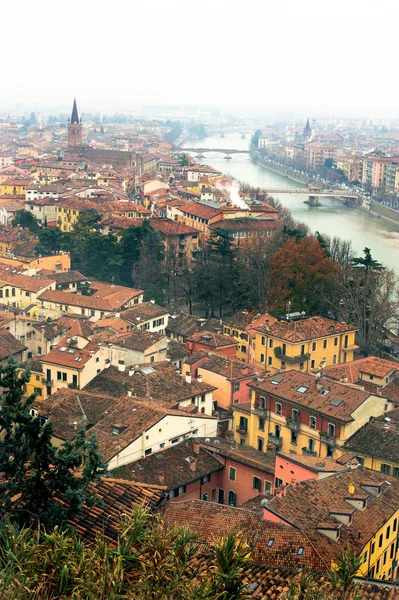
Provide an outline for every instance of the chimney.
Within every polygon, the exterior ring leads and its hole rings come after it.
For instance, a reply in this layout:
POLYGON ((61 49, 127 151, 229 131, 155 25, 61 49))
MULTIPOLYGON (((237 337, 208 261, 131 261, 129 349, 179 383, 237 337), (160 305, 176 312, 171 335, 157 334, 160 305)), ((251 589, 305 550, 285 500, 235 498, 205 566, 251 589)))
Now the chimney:
POLYGON ((191 375, 190 371, 186 371, 185 378, 186 382, 189 384, 191 384, 191 375))
POLYGON ((317 390, 317 391, 321 392, 323 389, 323 384, 318 380, 316 384, 317 390))
POLYGON ((199 442, 195 441, 194 440, 193 448, 193 452, 198 455, 200 452, 200 446, 199 442))
POLYGON ((247 375, 249 371, 248 366, 249 365, 244 365, 241 367, 242 375, 247 375))
POLYGON ((165 476, 161 474, 160 476, 159 474, 159 481, 161 485, 163 485, 165 481, 165 476))
POLYGON ((190 464, 190 470, 194 472, 196 471, 196 467, 197 459, 195 458, 190 457, 190 461, 189 466, 190 464))
POLYGON ((134 367, 130 367, 128 373, 129 377, 133 376, 133 375, 135 371, 134 367))
POLYGON ((155 304, 155 300, 152 298, 151 300, 150 298, 150 303, 153 304, 155 304))
POLYGON ((126 367, 125 365, 125 361, 121 361, 121 359, 118 363, 118 369, 120 372, 124 372, 126 367))
POLYGON ((198 375, 197 378, 198 383, 202 383, 202 375, 198 375))

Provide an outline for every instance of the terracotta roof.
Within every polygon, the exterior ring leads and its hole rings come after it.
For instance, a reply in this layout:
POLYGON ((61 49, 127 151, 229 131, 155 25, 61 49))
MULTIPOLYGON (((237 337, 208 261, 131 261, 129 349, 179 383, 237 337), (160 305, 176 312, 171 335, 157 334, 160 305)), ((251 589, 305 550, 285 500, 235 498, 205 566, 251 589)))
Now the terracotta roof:
POLYGON ((273 498, 267 505, 267 509, 303 532, 328 563, 338 554, 340 549, 344 549, 348 544, 352 547, 355 553, 361 550, 368 541, 398 509, 399 499, 399 479, 387 476, 370 469, 359 468, 348 472, 335 474, 320 480, 312 479, 298 483, 294 486, 288 486, 285 490, 285 495, 273 498), (334 518, 330 513, 342 509, 354 508, 346 499, 351 498, 367 498, 367 507, 362 511, 354 509, 350 525, 344 525, 334 518), (338 540, 333 541, 317 531, 317 526, 322 523, 327 523, 336 526, 341 525, 338 540), (373 482, 375 485, 383 483, 382 492, 377 498, 360 486, 373 482), (351 484, 355 492, 350 493, 349 488, 351 484))
POLYGON ((115 402, 114 397, 98 394, 93 394, 89 393, 84 390, 75 390, 66 388, 57 391, 42 402, 38 402, 36 406, 42 416, 46 416, 52 423, 54 436, 63 440, 69 440, 74 439, 78 430, 82 426, 86 428, 89 425, 93 426, 99 422, 107 410, 111 409, 115 402), (87 421, 84 416, 86 414, 87 421))
POLYGON ((88 295, 74 294, 58 290, 46 290, 39 299, 67 306, 76 306, 84 308, 94 309, 106 311, 112 311, 122 308, 128 302, 134 298, 142 294, 143 290, 137 290, 121 286, 113 286, 110 284, 105 284, 98 282, 92 282, 90 287, 95 290, 93 295, 88 295))
POLYGON ((0 329, 0 360, 3 360, 11 356, 13 356, 23 351, 27 347, 22 344, 8 331, 4 329, 0 329))
POLYGON ((208 449, 211 452, 224 457, 227 457, 235 461, 260 470, 270 474, 274 475, 275 471, 275 455, 271 452, 266 453, 259 451, 251 446, 247 445, 242 445, 231 442, 223 438, 217 437, 219 438, 198 438, 201 447, 208 449))
POLYGON ((32 321, 32 327, 42 334, 43 334, 46 340, 51 341, 58 336, 63 335, 67 331, 67 327, 63 326, 58 322, 49 322, 45 321, 41 322, 36 322, 32 321))
POLYGON ((9 270, 1 269, 0 272, 0 288, 9 285, 30 292, 36 293, 54 283, 53 279, 48 278, 38 275, 29 276, 18 273, 19 272, 14 273, 15 269, 11 266, 9 266, 9 270))
POLYGON ((121 313, 121 318, 132 323, 136 325, 144 321, 154 318, 168 315, 169 313, 168 309, 160 306, 150 301, 151 302, 143 302, 133 306, 126 310, 121 313))
POLYGON ((397 370, 399 373, 399 364, 388 360, 372 356, 367 357, 342 364, 326 367, 324 370, 325 375, 331 379, 340 380, 347 378, 349 383, 359 383, 361 380, 361 372, 381 378, 387 377, 392 370, 397 370))
POLYGON ((169 340, 167 350, 167 357, 173 362, 179 360, 185 360, 188 354, 187 347, 185 343, 169 340))
POLYGON ((193 215, 207 220, 207 221, 221 212, 221 209, 218 209, 208 206, 194 202, 190 202, 178 207, 180 211, 189 215, 193 215))
POLYGON ((222 327, 218 319, 200 319, 197 317, 185 313, 181 313, 177 316, 171 315, 168 321, 168 325, 166 327, 166 332, 172 332, 183 337, 187 337, 198 331, 201 331, 202 328, 207 331, 222 331, 222 327))
POLYGON ((345 446, 346 449, 364 455, 395 463, 399 466, 399 410, 395 409, 367 423, 346 441, 345 446))
POLYGON ((255 369, 249 365, 232 357, 228 357, 216 354, 213 354, 198 366, 200 368, 218 374, 224 377, 229 381, 234 381, 246 378, 254 377, 256 373, 255 369))
POLYGON ((96 321, 95 326, 96 331, 104 329, 112 330, 116 332, 126 332, 130 330, 132 326, 129 322, 119 317, 110 316, 109 318, 104 318, 96 321))
POLYGON ((230 231, 254 231, 258 232, 281 229, 283 225, 280 221, 273 219, 240 218, 234 219, 225 219, 215 222, 209 226, 213 229, 222 229, 230 231))
POLYGON ((288 460, 300 465, 316 473, 320 473, 341 472, 359 464, 357 460, 348 457, 347 462, 344 461, 340 463, 330 458, 325 458, 321 459, 320 457, 297 454, 285 454, 281 452, 277 452, 276 455, 287 459, 288 460))
POLYGON ((88 317, 76 315, 77 316, 62 316, 57 320, 57 324, 62 327, 65 327, 68 332, 68 337, 78 336, 90 338, 93 332, 93 324, 89 321, 88 317))
POLYGON ((316 316, 294 321, 279 321, 275 323, 270 327, 266 324, 256 329, 256 330, 289 342, 300 342, 328 336, 334 336, 351 331, 357 331, 358 327, 336 321, 323 317, 316 316))
POLYGON ((86 364, 94 355, 98 353, 100 349, 98 345, 89 341, 85 347, 80 349, 77 345, 69 344, 67 338, 63 338, 54 349, 54 347, 45 355, 41 359, 42 363, 72 368, 80 371, 84 368, 86 364))
POLYGON ((159 232, 163 235, 187 235, 198 234, 198 230, 194 228, 177 221, 173 221, 168 219, 152 218, 149 222, 154 229, 159 232))
POLYGON ((113 470, 113 475, 121 479, 125 479, 150 484, 165 485, 168 490, 172 490, 178 487, 188 484, 223 468, 223 464, 209 453, 202 449, 199 449, 198 453, 195 452, 193 440, 188 440, 151 455, 125 466, 113 470))
POLYGON ((215 333, 211 331, 201 330, 200 332, 196 332, 186 339, 189 341, 199 343, 216 349, 221 348, 232 346, 236 346, 237 342, 231 337, 226 335, 215 333))
POLYGON ((128 391, 139 399, 146 399, 152 397, 153 404, 176 407, 183 401, 197 395, 212 391, 214 387, 205 383, 200 383, 193 377, 191 383, 187 383, 184 377, 177 373, 174 365, 167 361, 159 363, 146 363, 133 369, 131 377, 128 370, 123 372, 112 366, 98 374, 84 389, 96 393, 107 393, 116 397, 125 398, 128 391))
POLYGON ((214 503, 195 500, 187 500, 179 502, 170 503, 165 510, 164 519, 167 525, 187 525, 199 535, 200 539, 208 543, 216 537, 224 536, 231 530, 242 534, 252 549, 251 558, 254 562, 268 564, 279 565, 287 567, 325 569, 327 564, 314 548, 303 532, 290 527, 264 521, 260 515, 252 511, 214 503), (298 554, 299 548, 303 548, 302 554, 298 554), (269 546, 269 540, 274 540, 269 546))
POLYGON ((118 523, 124 513, 128 513, 134 506, 145 505, 151 509, 157 507, 163 499, 165 492, 165 487, 157 485, 146 485, 133 481, 124 481, 114 478, 102 478, 100 482, 93 484, 91 488, 93 494, 100 501, 92 506, 84 504, 78 514, 69 522, 83 538, 93 538, 98 535, 102 536, 111 541, 116 541, 118 533, 118 523))
POLYGON ((236 313, 223 324, 232 328, 236 328, 244 331, 247 327, 251 326, 255 327, 258 323, 260 326, 259 320, 263 317, 265 322, 266 321, 270 324, 276 323, 277 319, 270 315, 263 315, 258 311, 255 310, 250 312, 246 311, 241 311, 236 313))
POLYGON ((77 283, 82 282, 87 280, 87 277, 82 274, 78 271, 74 270, 63 272, 53 272, 52 277, 58 284, 67 283, 77 283))
POLYGON ((166 335, 145 330, 143 331, 134 331, 122 333, 118 333, 117 335, 113 335, 108 338, 108 342, 116 346, 139 351, 144 351, 150 348, 155 344, 164 339, 166 343, 166 335))
POLYGON ((318 380, 315 376, 296 371, 289 371, 266 377, 263 382, 256 382, 249 384, 250 388, 260 391, 304 407, 309 407, 316 412, 344 422, 353 420, 352 413, 372 394, 364 391, 330 381, 324 381, 322 390, 317 389, 318 380), (301 387, 305 388, 303 392, 298 391, 301 387))

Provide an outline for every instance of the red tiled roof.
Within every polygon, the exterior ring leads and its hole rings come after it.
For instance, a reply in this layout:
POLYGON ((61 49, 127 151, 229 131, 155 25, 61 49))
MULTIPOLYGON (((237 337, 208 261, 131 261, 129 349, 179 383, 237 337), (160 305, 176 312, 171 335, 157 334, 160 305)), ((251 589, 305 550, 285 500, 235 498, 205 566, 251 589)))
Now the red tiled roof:
POLYGON ((352 331, 357 331, 358 327, 318 316, 298 320, 284 321, 286 320, 278 321, 270 326, 266 324, 255 330, 283 340, 296 343, 328 336, 334 336, 352 331))
POLYGON ((387 377, 392 370, 397 370, 399 373, 399 364, 391 361, 373 356, 368 357, 356 360, 343 364, 326 367, 324 370, 325 375, 331 379, 340 380, 347 378, 350 383, 359 383, 361 380, 361 372, 381 378, 387 377))

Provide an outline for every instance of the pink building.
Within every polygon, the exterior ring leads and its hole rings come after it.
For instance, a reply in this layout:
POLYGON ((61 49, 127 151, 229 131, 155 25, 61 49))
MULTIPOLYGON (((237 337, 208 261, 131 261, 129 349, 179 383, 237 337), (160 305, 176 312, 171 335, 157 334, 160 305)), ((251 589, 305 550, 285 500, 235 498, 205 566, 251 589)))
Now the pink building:
POLYGON ((359 466, 358 461, 350 455, 344 455, 336 461, 330 458, 324 458, 295 454, 287 454, 276 452, 275 467, 275 492, 278 496, 278 489, 283 486, 294 485, 299 482, 311 479, 316 479, 320 480, 339 472, 345 472, 359 466))

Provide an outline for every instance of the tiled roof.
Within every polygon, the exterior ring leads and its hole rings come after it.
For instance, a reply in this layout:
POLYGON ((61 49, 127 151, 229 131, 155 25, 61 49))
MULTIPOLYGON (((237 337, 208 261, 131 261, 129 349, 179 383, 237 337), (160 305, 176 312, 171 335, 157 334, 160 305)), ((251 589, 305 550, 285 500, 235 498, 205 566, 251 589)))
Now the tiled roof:
POLYGON ((188 354, 188 352, 186 344, 175 341, 169 340, 167 350, 167 357, 173 362, 179 360, 185 360, 188 354))
POLYGON ((98 393, 108 393, 118 397, 126 397, 128 391, 141 400, 152 397, 154 404, 162 403, 165 405, 176 406, 182 401, 197 395, 206 393, 215 389, 212 385, 198 382, 194 377, 191 383, 187 383, 184 377, 177 373, 174 365, 168 362, 146 364, 134 369, 134 373, 130 377, 128 371, 122 372, 115 367, 111 367, 103 371, 92 380, 84 389, 98 393))
POLYGON ((351 451, 358 452, 374 458, 396 463, 399 468, 399 410, 395 409, 367 423, 346 441, 345 448, 351 451))
POLYGON ((178 207, 179 211, 192 215, 208 220, 220 213, 222 209, 217 209, 212 207, 197 203, 193 201, 194 202, 187 203, 178 207))
POLYGON ((318 338, 337 335, 351 331, 357 331, 358 327, 336 321, 323 317, 316 316, 294 321, 279 321, 275 323, 270 327, 266 324, 256 330, 289 342, 295 342, 297 343, 318 338))
POLYGON ((166 342, 166 335, 145 330, 143 331, 135 331, 123 333, 118 333, 117 335, 113 335, 108 338, 108 342, 116 346, 139 351, 144 351, 150 348, 150 347, 164 339, 166 342))
POLYGON ((27 348, 8 331, 4 329, 0 329, 0 360, 3 360, 9 357, 19 353, 27 348))
POLYGON ((129 513, 134 506, 144 505, 151 509, 157 507, 163 499, 165 491, 164 487, 159 485, 153 486, 131 481, 124 481, 114 478, 104 478, 94 484, 91 489, 94 496, 98 499, 99 503, 92 506, 84 504, 78 514, 69 522, 83 538, 93 538, 98 535, 102 536, 111 541, 117 541, 118 523, 124 513, 129 513))
POLYGON ((183 337, 187 337, 198 331, 201 331, 202 328, 207 331, 221 331, 222 327, 217 319, 211 319, 205 320, 186 313, 181 313, 176 316, 171 315, 169 319, 166 331, 175 333, 177 335, 182 335, 183 337))
POLYGON ((177 221, 173 221, 168 219, 153 218, 149 221, 152 227, 163 235, 183 235, 198 234, 198 230, 194 228, 177 221))
POLYGON ((169 314, 169 310, 150 301, 148 302, 143 302, 132 307, 122 312, 121 313, 121 318, 135 324, 145 321, 149 319, 167 315, 169 314))
POLYGON ((218 455, 226 457, 253 468, 255 468, 270 474, 274 475, 275 469, 275 455, 271 452, 266 453, 259 451, 251 446, 247 445, 242 445, 231 442, 223 438, 197 438, 201 446, 218 455))
POLYGON ((104 329, 112 330, 116 332, 126 332, 132 328, 131 324, 120 317, 115 317, 111 316, 108 318, 104 318, 96 321, 95 326, 95 330, 98 331, 104 329))
POLYGON ((309 407, 314 411, 345 422, 353 420, 352 415, 353 411, 361 405, 372 394, 343 384, 324 381, 322 390, 316 389, 319 381, 315 376, 296 371, 288 371, 274 376, 267 376, 263 382, 253 382, 249 387, 304 407, 309 407), (302 387, 306 388, 303 393, 297 390, 302 387), (277 384, 272 382, 279 380, 277 384))
POLYGON ((285 454, 278 451, 277 455, 302 466, 316 473, 333 472, 340 472, 359 464, 357 460, 352 458, 348 458, 347 462, 338 462, 330 458, 323 458, 298 454, 285 454))
POLYGON ((288 486, 285 490, 285 495, 273 498, 267 505, 267 509, 299 529, 305 534, 327 562, 331 561, 338 553, 340 549, 344 549, 348 544, 352 547, 355 553, 360 551, 369 540, 398 509, 399 501, 399 479, 383 475, 375 470, 360 468, 348 472, 335 474, 320 480, 312 479, 298 483, 294 486, 288 486), (341 526, 338 539, 334 542, 317 531, 317 526, 322 523, 328 523, 332 526, 341 526), (342 509, 353 509, 352 521, 348 526, 343 524, 334 518, 330 513, 342 509), (383 483, 381 493, 377 498, 360 486, 370 483, 380 484, 385 480, 389 483, 383 483), (358 497, 367 498, 367 507, 362 511, 354 509, 347 499, 358 497), (351 485, 354 489, 352 494, 349 489, 351 485))
POLYGON ((258 563, 278 565, 299 569, 303 568, 326 569, 326 563, 314 548, 304 533, 293 528, 264 521, 260 515, 252 511, 214 503, 195 500, 185 500, 187 501, 169 503, 164 514, 165 522, 169 525, 187 525, 199 535, 200 539, 209 542, 216 537, 224 536, 231 530, 241 534, 252 548, 251 559, 258 563), (303 548, 303 554, 298 554, 299 548, 303 548), (269 540, 273 540, 272 545, 268 546, 269 540))
POLYGON ((93 330, 93 326, 87 317, 77 315, 75 316, 63 316, 58 319, 57 322, 58 325, 66 328, 68 332, 68 336, 72 337, 77 335, 83 337, 88 338, 92 336, 93 330))
POLYGON ((38 331, 39 333, 44 335, 45 339, 49 341, 53 340, 58 336, 63 334, 67 331, 67 327, 63 326, 58 322, 32 322, 32 327, 38 331))
POLYGON ((58 284, 67 283, 73 283, 82 282, 88 279, 78 271, 75 270, 71 270, 66 272, 53 272, 52 277, 58 284))
POLYGON ((226 347, 232 346, 236 346, 237 342, 231 337, 226 335, 215 333, 211 331, 202 330, 193 334, 188 338, 188 341, 197 342, 216 349, 226 347))
POLYGON ((264 317, 265 321, 269 322, 270 325, 276 322, 276 318, 269 315, 263 315, 255 310, 250 312, 246 311, 241 311, 234 314, 231 318, 227 320, 223 325, 243 330, 250 326, 256 326, 261 318, 264 317))
POLYGON ((100 348, 96 343, 90 342, 88 341, 87 345, 81 348, 68 342, 67 338, 63 338, 59 342, 57 346, 52 348, 48 353, 41 358, 42 363, 47 364, 52 364, 56 366, 60 366, 67 367, 78 370, 82 370, 90 359, 99 352, 100 348))
POLYGON ((247 364, 240 361, 232 357, 228 357, 216 354, 213 354, 200 364, 200 368, 220 375, 226 378, 230 381, 234 381, 246 378, 254 377, 256 373, 255 369, 247 364))
POLYGON ((57 391, 42 402, 38 403, 37 407, 41 415, 45 416, 50 419, 53 425, 53 435, 63 440, 73 439, 81 426, 94 425, 100 421, 105 412, 111 408, 116 400, 111 396, 87 393, 86 391, 69 389, 65 388, 57 391))
POLYGON ((49 286, 54 282, 54 279, 47 278, 40 275, 27 276, 13 271, 17 271, 13 267, 9 267, 9 270, 1 269, 0 274, 0 287, 7 285, 13 286, 22 290, 36 293, 49 286))
POLYGON ((142 483, 164 485, 170 490, 188 484, 223 468, 223 464, 209 453, 202 449, 195 453, 193 440, 188 440, 159 452, 155 453, 128 465, 113 470, 113 475, 121 479, 125 479, 142 482, 142 483), (195 463, 195 469, 192 467, 195 463))
POLYGON ((342 364, 326 367, 324 370, 325 375, 332 379, 339 380, 347 378, 349 383, 357 383, 361 381, 361 372, 381 378, 383 378, 389 375, 392 370, 399 370, 399 364, 388 360, 372 356, 367 357, 342 364))
POLYGON ((91 289, 95 290, 94 295, 86 295, 74 294, 67 292, 56 290, 46 290, 39 299, 67 306, 78 306, 78 307, 108 311, 120 309, 129 301, 143 293, 143 290, 137 290, 121 286, 115 286, 112 288, 111 284, 104 284, 97 282, 92 282, 91 289))

